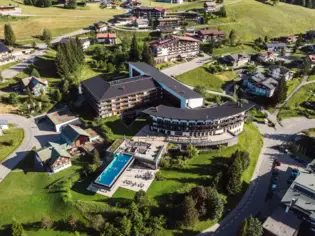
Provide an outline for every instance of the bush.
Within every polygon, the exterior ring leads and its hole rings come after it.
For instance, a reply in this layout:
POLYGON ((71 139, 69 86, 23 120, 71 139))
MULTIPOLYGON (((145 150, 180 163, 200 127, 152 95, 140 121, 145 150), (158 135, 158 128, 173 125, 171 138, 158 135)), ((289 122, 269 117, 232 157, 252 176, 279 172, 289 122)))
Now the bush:
POLYGON ((6 146, 12 146, 14 142, 13 140, 5 140, 7 141, 3 141, 2 144, 6 146))
POLYGON ((169 160, 168 160, 164 158, 161 159, 159 164, 161 168, 169 168, 170 167, 170 163, 169 160))
POLYGON ((165 179, 161 172, 159 170, 157 173, 156 171, 155 178, 157 181, 163 181, 165 179))

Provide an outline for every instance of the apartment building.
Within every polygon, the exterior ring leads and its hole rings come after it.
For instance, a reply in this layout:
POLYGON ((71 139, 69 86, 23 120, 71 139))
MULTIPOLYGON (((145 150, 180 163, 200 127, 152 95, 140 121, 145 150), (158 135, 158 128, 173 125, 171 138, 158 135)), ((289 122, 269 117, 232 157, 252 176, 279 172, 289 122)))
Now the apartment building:
POLYGON ((173 59, 193 56, 197 55, 200 51, 200 41, 197 39, 191 37, 185 36, 171 36, 173 37, 163 39, 161 40, 155 40, 150 43, 154 57, 156 63, 162 63, 173 59))

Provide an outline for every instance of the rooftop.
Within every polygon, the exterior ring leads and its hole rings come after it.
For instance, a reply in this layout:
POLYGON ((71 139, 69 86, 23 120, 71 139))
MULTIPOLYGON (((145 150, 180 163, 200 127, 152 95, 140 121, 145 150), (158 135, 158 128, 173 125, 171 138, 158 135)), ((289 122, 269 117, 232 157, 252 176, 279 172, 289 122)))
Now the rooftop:
POLYGON ((281 74, 285 74, 291 71, 287 68, 283 66, 271 65, 267 68, 269 68, 269 70, 279 70, 281 74))
POLYGON ((140 70, 145 74, 153 77, 155 81, 156 81, 160 84, 162 84, 171 89, 175 92, 182 97, 186 99, 199 98, 203 98, 203 96, 199 94, 172 78, 163 73, 154 67, 149 65, 149 64, 142 62, 131 62, 128 64, 132 65, 140 70))
POLYGON ((153 78, 149 76, 140 76, 129 78, 122 79, 109 82, 105 80, 100 76, 97 76, 84 81, 83 80, 82 84, 89 92, 93 94, 94 98, 98 101, 101 101, 130 94, 146 91, 159 87, 159 85, 155 82, 153 78))
POLYGON ((80 135, 89 137, 90 136, 86 131, 82 129, 78 126, 70 125, 68 125, 62 129, 61 135, 64 140, 65 138, 65 140, 68 144, 72 144, 73 142, 77 140, 77 139, 80 135))
POLYGON ((67 148, 68 148, 67 144, 59 144, 50 142, 49 144, 50 146, 42 148, 36 152, 39 157, 42 160, 40 161, 46 162, 51 165, 60 157, 66 157, 71 158, 71 155, 68 153, 67 148))
POLYGON ((47 86, 48 85, 48 81, 47 80, 38 78, 34 76, 30 76, 32 77, 23 78, 22 81, 22 82, 25 87, 29 86, 31 90, 37 83, 40 83, 47 86))
POLYGON ((116 34, 112 33, 98 33, 97 35, 96 33, 96 38, 116 38, 116 34))
POLYGON ((226 102, 224 104, 212 107, 205 108, 185 109, 177 108, 168 106, 160 105, 156 107, 152 107, 144 111, 146 114, 158 117, 180 120, 214 120, 239 114, 248 110, 254 106, 251 104, 243 104, 231 102, 226 102))
POLYGON ((4 53, 9 52, 9 48, 2 42, 0 42, 0 53, 4 53))
POLYGON ((222 31, 220 31, 216 29, 208 29, 206 30, 200 30, 199 33, 203 35, 223 35, 226 34, 222 31))
POLYGON ((68 122, 76 120, 78 120, 78 119, 72 112, 67 109, 64 109, 62 110, 47 114, 47 117, 56 125, 62 124, 68 122))
POLYGON ((278 81, 275 79, 271 77, 267 77, 260 73, 255 73, 247 76, 247 78, 251 79, 253 81, 266 87, 270 89, 275 89, 278 85, 278 81))
POLYGON ((290 212, 286 213, 284 208, 278 206, 271 216, 269 216, 263 224, 263 228, 268 231, 275 235, 280 236, 293 236, 299 227, 301 223, 301 220, 300 220, 295 216, 293 212, 290 212))

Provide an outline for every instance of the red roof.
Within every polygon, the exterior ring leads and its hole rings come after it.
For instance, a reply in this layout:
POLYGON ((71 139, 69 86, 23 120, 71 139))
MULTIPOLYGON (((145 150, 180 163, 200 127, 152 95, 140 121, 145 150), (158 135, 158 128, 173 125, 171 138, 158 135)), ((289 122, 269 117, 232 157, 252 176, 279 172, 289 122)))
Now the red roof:
POLYGON ((180 39, 178 40, 189 41, 196 42, 200 42, 200 40, 187 36, 178 36, 174 37, 180 39))
POLYGON ((224 35, 224 32, 223 31, 219 31, 215 29, 211 29, 209 30, 202 30, 198 31, 201 33, 199 34, 206 35, 224 35))
POLYGON ((309 59, 312 61, 315 61, 315 55, 309 55, 309 59))
POLYGON ((116 38, 116 34, 112 33, 98 33, 96 36, 96 38, 116 38))
POLYGON ((158 7, 156 7, 155 10, 160 11, 166 11, 166 8, 158 7))

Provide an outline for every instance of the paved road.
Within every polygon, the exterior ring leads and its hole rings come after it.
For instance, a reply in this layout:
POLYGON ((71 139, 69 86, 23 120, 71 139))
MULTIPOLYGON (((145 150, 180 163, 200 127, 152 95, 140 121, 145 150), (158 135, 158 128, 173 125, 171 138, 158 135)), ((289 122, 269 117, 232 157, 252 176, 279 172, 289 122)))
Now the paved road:
POLYGON ((15 124, 19 127, 24 129, 24 139, 22 143, 15 152, 11 154, 8 158, 0 163, 0 183, 4 179, 19 162, 25 157, 26 153, 30 150, 35 146, 38 148, 44 145, 49 141, 57 140, 58 136, 55 132, 47 130, 40 130, 34 122, 33 118, 29 119, 24 117, 12 114, 0 114, 0 119, 8 120, 10 124, 11 123, 15 124))
POLYGON ((208 62, 212 59, 209 55, 205 54, 204 53, 204 57, 198 57, 188 62, 180 64, 161 70, 164 73, 170 76, 177 76, 184 73, 197 68, 208 62))
POLYGON ((276 130, 270 127, 263 125, 258 125, 260 131, 264 137, 264 144, 250 184, 247 191, 238 206, 231 211, 224 219, 214 226, 199 234, 199 235, 232 236, 236 235, 236 233, 242 221, 249 215, 254 215, 268 207, 269 202, 265 202, 265 197, 267 193, 271 177, 271 170, 272 162, 274 157, 280 158, 280 161, 285 162, 284 155, 274 148, 274 146, 282 144, 282 142, 286 140, 293 134, 301 131, 305 129, 315 128, 315 119, 311 120, 303 117, 301 118, 296 118, 288 119, 283 121, 283 127, 278 126, 276 130))
POLYGON ((83 34, 88 33, 92 30, 88 28, 84 28, 86 29, 81 29, 67 34, 60 36, 55 39, 51 41, 51 45, 52 44, 59 42, 62 38, 72 37, 83 34))

